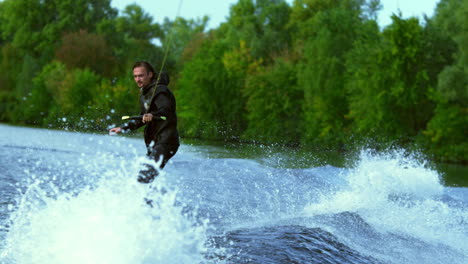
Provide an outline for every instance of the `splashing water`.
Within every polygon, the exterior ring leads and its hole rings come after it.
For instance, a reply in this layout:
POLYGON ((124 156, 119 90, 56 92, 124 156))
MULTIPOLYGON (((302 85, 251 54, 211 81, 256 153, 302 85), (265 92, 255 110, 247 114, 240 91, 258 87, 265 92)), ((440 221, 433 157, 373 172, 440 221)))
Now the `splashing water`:
POLYGON ((348 181, 348 185, 344 188, 331 193, 322 194, 319 202, 310 204, 304 209, 304 213, 309 216, 324 214, 336 214, 344 212, 350 212, 357 213, 378 230, 410 237, 416 237, 428 242, 449 246, 462 251, 468 251, 467 239, 465 225, 468 220, 468 211, 462 207, 452 207, 444 201, 444 188, 436 171, 426 167, 424 163, 411 156, 406 155, 403 151, 395 151, 383 154, 373 154, 369 151, 362 151, 357 165, 343 175, 348 181))
POLYGON ((199 263, 203 261, 203 254, 206 250, 205 242, 208 221, 197 221, 184 212, 182 206, 177 206, 177 191, 166 185, 164 172, 158 179, 158 188, 153 188, 137 183, 133 176, 138 170, 138 165, 127 171, 107 171, 94 186, 87 185, 77 193, 63 192, 59 186, 37 180, 28 187, 18 202, 19 206, 11 217, 11 224, 0 258, 1 263, 39 264, 44 263, 90 264, 95 263, 199 263), (153 202, 153 209, 144 200, 150 198, 153 202), (165 188, 164 192, 156 191, 165 188))
POLYGON ((264 160, 230 158, 231 151, 224 152, 220 159, 211 155, 218 150, 210 146, 183 146, 152 187, 137 183, 136 178, 142 159, 137 158, 147 152, 140 140, 129 138, 0 126, 0 170, 0 194, 2 201, 0 208, 0 264, 83 263, 120 263, 124 264, 159 263, 406 263, 468 263, 467 233, 468 213, 468 188, 444 187, 440 182, 440 175, 418 159, 401 151, 378 154, 364 150, 355 164, 349 168, 337 168, 329 165, 304 169, 281 168, 282 160, 291 156, 272 153, 264 160), (146 204, 145 198, 153 201, 153 209, 146 204))

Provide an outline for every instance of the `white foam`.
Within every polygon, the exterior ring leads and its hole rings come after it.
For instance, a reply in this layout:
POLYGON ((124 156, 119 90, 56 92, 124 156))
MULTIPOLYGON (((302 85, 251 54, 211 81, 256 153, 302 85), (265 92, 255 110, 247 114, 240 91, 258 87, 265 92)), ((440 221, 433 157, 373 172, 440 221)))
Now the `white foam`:
POLYGON ((159 192, 149 191, 148 185, 139 184, 133 176, 138 170, 137 165, 133 169, 107 172, 94 187, 84 188, 77 194, 65 193, 54 186, 38 182, 29 186, 25 194, 21 196, 20 206, 12 215, 12 225, 9 229, 0 259, 1 263, 41 264, 108 263, 116 264, 141 263, 198 263, 202 261, 205 249, 206 233, 208 226, 206 221, 201 223, 183 213, 181 206, 175 206, 177 191, 165 185, 164 174, 158 178, 158 187, 164 187, 167 191, 164 195, 159 192), (143 199, 148 198, 153 200, 154 208, 150 208, 143 199))
POLYGON ((348 171, 345 177, 348 181, 348 185, 345 189, 332 194, 322 194, 320 202, 309 204, 304 210, 304 214, 309 216, 321 214, 334 214, 342 212, 355 212, 362 216, 369 223, 380 231, 404 234, 434 243, 445 244, 463 251, 468 251, 466 227, 468 220, 468 213, 466 208, 455 208, 449 206, 440 199, 443 194, 444 188, 440 182, 438 172, 426 167, 424 163, 411 156, 406 155, 402 150, 383 154, 372 154, 368 151, 363 151, 356 166, 348 171))

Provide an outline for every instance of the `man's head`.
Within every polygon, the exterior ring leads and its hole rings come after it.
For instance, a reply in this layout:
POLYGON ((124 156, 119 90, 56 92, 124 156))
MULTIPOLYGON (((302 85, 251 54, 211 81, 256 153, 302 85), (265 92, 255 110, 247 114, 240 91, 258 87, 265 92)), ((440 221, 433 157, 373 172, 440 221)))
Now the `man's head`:
POLYGON ((138 86, 140 88, 144 87, 153 81, 155 77, 155 74, 153 66, 149 63, 144 61, 139 61, 134 64, 133 69, 133 76, 134 80, 138 86))

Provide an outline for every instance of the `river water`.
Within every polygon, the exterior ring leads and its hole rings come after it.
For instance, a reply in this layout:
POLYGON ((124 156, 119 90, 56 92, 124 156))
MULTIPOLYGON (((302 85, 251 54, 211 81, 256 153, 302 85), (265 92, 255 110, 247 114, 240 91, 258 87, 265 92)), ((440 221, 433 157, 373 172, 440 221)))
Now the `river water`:
POLYGON ((340 168, 329 165, 304 168, 290 168, 275 165, 288 158, 285 154, 272 153, 259 159, 237 158, 226 153, 222 157, 209 154, 224 151, 219 147, 184 144, 152 186, 139 184, 135 178, 144 159, 145 149, 142 139, 0 125, 0 264, 66 264, 213 263, 468 263, 468 189, 461 187, 447 187, 441 184, 441 175, 417 159, 400 151, 377 153, 363 150, 352 166, 340 168), (153 199, 153 207, 146 205, 145 199, 153 199))

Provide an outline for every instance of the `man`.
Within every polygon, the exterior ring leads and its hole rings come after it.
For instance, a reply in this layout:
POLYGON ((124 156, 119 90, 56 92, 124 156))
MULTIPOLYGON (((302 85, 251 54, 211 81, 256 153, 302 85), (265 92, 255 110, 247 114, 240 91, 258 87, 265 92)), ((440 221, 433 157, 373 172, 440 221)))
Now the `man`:
MULTIPOLYGON (((143 62, 136 62, 133 67, 133 77, 135 82, 140 89, 140 97, 141 119, 132 120, 120 127, 111 128, 109 133, 119 133, 137 129, 145 125, 144 136, 145 143, 148 151, 147 156, 159 163, 159 169, 163 168, 171 157, 177 152, 179 145, 179 137, 177 129, 176 102, 174 95, 168 88, 169 81, 169 77, 166 72, 161 72, 159 75, 155 74, 154 69, 150 63, 142 61, 143 62)), ((138 181, 144 183, 151 183, 158 174, 158 170, 151 165, 144 165, 147 167, 138 174, 138 181)))

